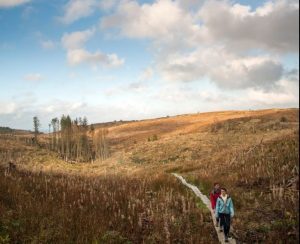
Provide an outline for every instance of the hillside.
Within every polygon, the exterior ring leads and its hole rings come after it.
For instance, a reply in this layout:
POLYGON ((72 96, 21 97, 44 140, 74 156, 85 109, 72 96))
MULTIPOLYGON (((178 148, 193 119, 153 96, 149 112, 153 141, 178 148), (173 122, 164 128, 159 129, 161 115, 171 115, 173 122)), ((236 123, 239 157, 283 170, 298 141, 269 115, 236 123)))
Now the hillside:
POLYGON ((13 129, 9 127, 6 127, 0 126, 0 134, 19 134, 17 135, 24 134, 29 134, 32 133, 28 130, 14 129, 13 129))
MULTIPOLYGON (((170 172, 177 172, 184 176, 199 187, 207 195, 215 181, 228 188, 236 206, 236 216, 234 220, 234 234, 237 240, 248 243, 258 242, 277 243, 278 238, 291 242, 299 237, 297 229, 299 225, 298 218, 299 169, 298 165, 299 155, 299 109, 270 109, 254 111, 231 111, 191 114, 149 120, 125 122, 120 124, 106 124, 105 127, 108 131, 107 139, 111 156, 105 160, 99 160, 92 163, 69 163, 61 160, 57 154, 46 149, 24 144, 22 140, 7 138, 1 138, 0 151, 1 161, 4 166, 9 161, 13 161, 19 171, 35 173, 43 172, 50 175, 62 175, 72 177, 128 177, 139 181, 147 180, 149 186, 146 191, 165 193, 164 180, 168 181, 168 187, 178 184, 170 178, 170 172)), ((190 204, 194 204, 189 192, 185 192, 181 197, 187 197, 190 204)), ((213 235, 213 231, 206 225, 207 237, 213 235)), ((102 130, 103 126, 95 126, 96 132, 102 130)), ((154 214, 152 221, 158 221, 159 217, 154 214)), ((200 208, 201 214, 207 218, 207 214, 200 208)), ((140 199, 146 197, 141 189, 140 199)), ((171 219, 169 211, 165 209, 166 215, 171 219)), ((123 228, 118 228, 119 232, 125 233, 123 228)), ((180 239, 179 234, 174 229, 176 237, 180 239)), ((135 235, 134 237, 126 236, 126 238, 141 238, 135 235)), ((162 202, 170 200, 159 198, 162 202)), ((174 213, 180 219, 178 212, 174 213)), ((200 237, 194 235, 195 240, 200 237)))
POLYGON ((178 136, 196 133, 203 130, 213 124, 227 120, 242 118, 249 118, 249 121, 259 117, 266 118, 270 121, 279 121, 282 117, 286 117, 289 123, 298 122, 298 110, 296 109, 285 110, 275 109, 271 109, 269 110, 247 111, 232 111, 218 112, 202 113, 187 115, 182 115, 157 119, 147 120, 128 123, 109 127, 109 136, 112 145, 119 145, 126 148, 137 142, 143 142, 153 135, 157 135, 161 138, 168 138, 174 136, 178 136))

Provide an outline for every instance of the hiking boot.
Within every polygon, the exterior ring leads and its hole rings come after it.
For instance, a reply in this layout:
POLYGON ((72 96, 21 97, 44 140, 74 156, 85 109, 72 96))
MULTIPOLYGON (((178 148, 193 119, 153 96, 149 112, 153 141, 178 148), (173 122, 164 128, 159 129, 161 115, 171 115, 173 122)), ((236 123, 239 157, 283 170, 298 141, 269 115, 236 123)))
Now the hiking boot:
POLYGON ((228 235, 225 235, 225 242, 229 242, 228 237, 228 235))

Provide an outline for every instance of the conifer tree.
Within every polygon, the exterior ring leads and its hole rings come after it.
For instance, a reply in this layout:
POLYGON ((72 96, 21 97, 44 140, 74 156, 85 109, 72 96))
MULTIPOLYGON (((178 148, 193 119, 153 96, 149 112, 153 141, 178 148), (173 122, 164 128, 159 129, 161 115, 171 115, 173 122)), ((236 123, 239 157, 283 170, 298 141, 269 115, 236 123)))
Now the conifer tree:
POLYGON ((34 135, 34 138, 36 144, 38 141, 38 137, 40 125, 40 122, 37 116, 34 116, 33 119, 34 135))

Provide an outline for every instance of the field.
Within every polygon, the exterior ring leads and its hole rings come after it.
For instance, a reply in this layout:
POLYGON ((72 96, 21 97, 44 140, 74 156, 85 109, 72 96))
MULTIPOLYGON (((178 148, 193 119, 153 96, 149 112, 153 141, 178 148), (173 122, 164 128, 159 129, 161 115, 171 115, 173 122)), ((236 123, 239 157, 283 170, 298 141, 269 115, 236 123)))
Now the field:
MULTIPOLYGON (((208 194, 213 183, 217 181, 228 189, 236 209, 236 215, 233 221, 234 230, 232 234, 241 243, 297 243, 299 226, 299 165, 299 109, 271 109, 255 111, 231 111, 193 114, 149 120, 94 125, 96 132, 105 127, 108 131, 107 140, 111 156, 104 160, 97 160, 92 163, 72 163, 61 160, 56 153, 46 148, 27 144, 23 135, 2 135, 0 147, 1 174, 0 179, 0 243, 134 243, 216 243, 217 241, 208 211, 199 202, 190 191, 183 187, 170 173, 177 172, 198 186, 204 193, 208 194)), ((40 140, 46 142, 50 135, 40 135, 40 140)))

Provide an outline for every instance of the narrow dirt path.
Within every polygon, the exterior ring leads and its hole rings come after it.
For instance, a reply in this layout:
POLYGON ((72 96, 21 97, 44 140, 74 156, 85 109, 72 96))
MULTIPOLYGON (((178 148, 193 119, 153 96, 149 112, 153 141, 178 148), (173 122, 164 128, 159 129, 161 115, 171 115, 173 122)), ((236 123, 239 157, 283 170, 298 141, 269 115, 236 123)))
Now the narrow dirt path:
MULTIPOLYGON (((216 222, 213 211, 212 212, 210 201, 206 195, 202 194, 198 187, 188 183, 183 177, 175 173, 172 173, 175 177, 179 179, 182 183, 184 185, 191 189, 195 194, 195 195, 199 197, 209 210, 210 210, 213 223, 215 229, 220 243, 225 243, 224 240, 224 234, 223 232, 219 232, 219 228, 216 227, 216 222)), ((236 240, 233 238, 229 238, 229 243, 234 244, 236 244, 236 240)))

